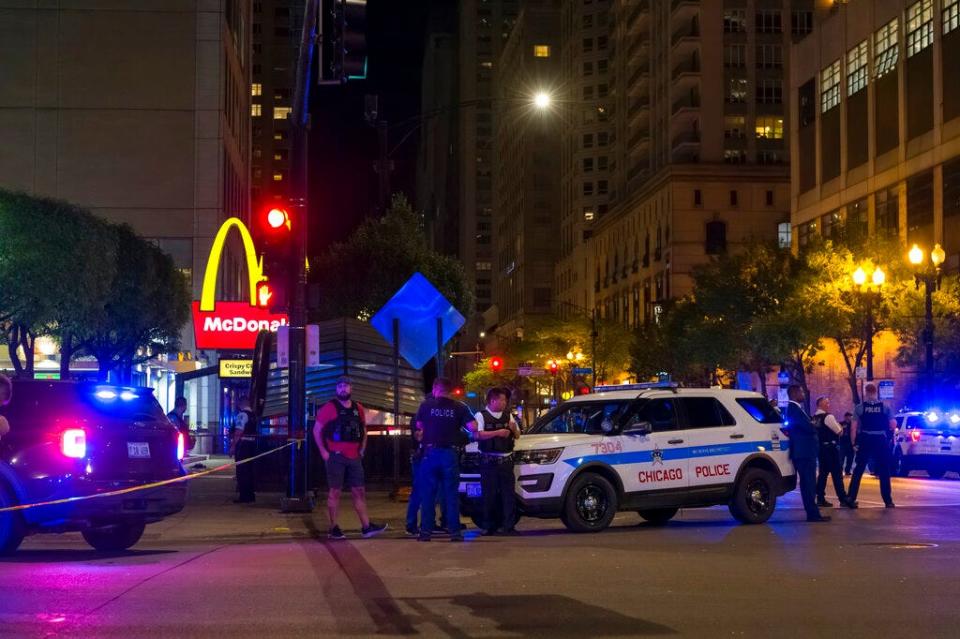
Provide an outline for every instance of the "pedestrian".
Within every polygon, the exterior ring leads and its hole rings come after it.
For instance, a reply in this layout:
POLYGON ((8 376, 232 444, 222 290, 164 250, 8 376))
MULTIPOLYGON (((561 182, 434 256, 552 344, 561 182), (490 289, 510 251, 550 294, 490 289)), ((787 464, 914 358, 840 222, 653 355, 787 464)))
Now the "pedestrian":
POLYGON ((797 384, 791 384, 788 389, 788 401, 784 415, 784 426, 789 439, 789 456, 794 465, 808 522, 822 522, 829 521, 831 517, 821 515, 816 503, 815 495, 816 487, 816 466, 819 449, 816 430, 810 418, 801 405, 805 398, 804 390, 797 384))
MULTIPOLYGON (((0 373, 0 409, 11 402, 13 390, 11 380, 6 376, 0 373)), ((1 438, 10 432, 10 426, 5 416, 0 415, 0 438, 1 438)))
POLYGON ((435 503, 438 491, 441 491, 444 512, 451 541, 458 542, 463 540, 460 524, 458 497, 459 471, 459 448, 463 442, 465 428, 475 432, 476 424, 469 408, 464 404, 451 398, 452 384, 448 378, 438 377, 433 382, 432 395, 421 404, 415 418, 416 428, 421 431, 424 453, 417 482, 422 486, 420 528, 418 541, 430 541, 435 522, 435 503))
MULTIPOLYGON (((418 536, 420 528, 419 521, 422 498, 422 484, 417 481, 424 452, 424 448, 422 444, 422 431, 414 428, 412 432, 412 445, 410 457, 412 486, 407 509, 405 530, 408 536, 418 536)), ((441 507, 441 524, 434 527, 433 533, 446 533, 446 520, 441 507)), ((442 505, 442 496, 438 490, 436 505, 442 505)))
POLYGON ((507 408, 510 396, 509 388, 495 387, 488 390, 486 397, 486 406, 475 414, 476 436, 480 453, 480 473, 483 508, 483 535, 495 535, 499 527, 504 534, 515 534, 516 508, 515 483, 513 460, 514 441, 520 437, 520 428, 507 408))
POLYGON ((242 396, 238 403, 239 409, 234 419, 234 426, 231 432, 231 444, 229 453, 234 456, 236 463, 236 477, 238 496, 233 503, 253 503, 255 499, 255 480, 253 462, 240 463, 256 455, 257 422, 248 397, 242 396))
POLYGON ((864 386, 864 401, 855 408, 851 431, 851 438, 856 444, 856 460, 849 492, 850 507, 855 508, 862 476, 869 463, 879 477, 881 496, 887 509, 896 507, 892 499, 890 474, 891 454, 889 439, 896 427, 896 422, 889 407, 877 398, 877 386, 871 382, 864 386))
POLYGON ((187 408, 187 402, 186 398, 181 396, 176 398, 175 402, 174 409, 167 414, 167 418, 171 421, 180 433, 183 434, 186 452, 192 450, 193 446, 193 441, 190 432, 189 423, 185 416, 187 408))
POLYGON ((362 405, 352 399, 352 385, 349 376, 340 376, 335 387, 336 397, 322 406, 317 415, 313 431, 314 439, 325 464, 328 487, 327 507, 330 524, 328 535, 330 539, 341 540, 346 538, 338 524, 339 501, 344 486, 350 489, 353 506, 362 526, 361 533, 364 538, 376 536, 387 529, 387 524, 376 524, 369 519, 365 492, 365 482, 362 461, 367 442, 365 415, 362 405))
POLYGON ((840 423, 842 430, 840 438, 839 447, 842 468, 845 475, 851 476, 854 459, 854 444, 851 438, 851 427, 853 414, 849 411, 844 414, 844 418, 840 423))
POLYGON ((825 494, 828 477, 832 477, 834 489, 841 506, 849 506, 847 495, 844 488, 839 449, 839 443, 843 428, 837 421, 834 415, 830 413, 830 399, 824 396, 817 399, 814 420, 817 431, 819 446, 818 460, 819 472, 817 483, 817 506, 822 507, 832 507, 832 503, 826 500, 825 494))

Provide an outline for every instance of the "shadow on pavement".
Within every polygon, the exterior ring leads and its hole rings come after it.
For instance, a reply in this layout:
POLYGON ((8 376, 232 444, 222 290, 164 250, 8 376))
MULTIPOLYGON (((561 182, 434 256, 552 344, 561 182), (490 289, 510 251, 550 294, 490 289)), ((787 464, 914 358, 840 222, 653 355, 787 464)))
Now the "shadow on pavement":
POLYGON ((10 556, 0 558, 0 563, 44 563, 67 562, 86 562, 119 559, 131 559, 176 553, 176 550, 133 550, 114 552, 106 552, 94 550, 56 549, 37 549, 25 550, 21 549, 10 556))

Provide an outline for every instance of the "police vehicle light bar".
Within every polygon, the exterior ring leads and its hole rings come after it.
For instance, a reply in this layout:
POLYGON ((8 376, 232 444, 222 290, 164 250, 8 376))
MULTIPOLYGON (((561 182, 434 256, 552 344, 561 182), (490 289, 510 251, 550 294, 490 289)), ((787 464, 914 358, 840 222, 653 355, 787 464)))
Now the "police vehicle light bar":
POLYGON ((675 382, 648 382, 644 383, 596 386, 593 391, 596 393, 618 391, 658 389, 667 389, 676 390, 680 386, 675 382))

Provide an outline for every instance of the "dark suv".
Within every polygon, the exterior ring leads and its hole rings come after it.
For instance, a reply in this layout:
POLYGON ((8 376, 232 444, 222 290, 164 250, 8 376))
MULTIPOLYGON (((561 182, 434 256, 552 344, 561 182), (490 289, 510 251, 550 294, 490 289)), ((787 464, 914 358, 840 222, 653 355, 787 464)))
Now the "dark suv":
MULTIPOLYGON (((12 401, 0 410, 9 422, 10 432, 0 439, 0 508, 104 493, 186 475, 181 462, 184 450, 183 437, 166 417, 150 389, 61 381, 14 380, 12 401)), ((0 554, 14 552, 26 535, 45 532, 80 531, 87 542, 98 550, 116 551, 132 547, 141 537, 146 525, 183 510, 187 492, 186 481, 122 495, 81 500, 0 513, 0 554)))

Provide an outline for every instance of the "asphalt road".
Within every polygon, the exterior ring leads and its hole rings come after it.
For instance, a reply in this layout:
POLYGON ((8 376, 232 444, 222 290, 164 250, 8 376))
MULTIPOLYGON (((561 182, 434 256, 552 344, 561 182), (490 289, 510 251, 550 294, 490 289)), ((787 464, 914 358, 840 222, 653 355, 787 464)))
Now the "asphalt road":
POLYGON ((326 517, 320 509, 311 517, 279 514, 275 495, 262 495, 256 507, 232 505, 232 479, 212 477, 194 481, 189 507, 178 516, 152 526, 132 552, 106 555, 88 549, 77 534, 30 537, 15 557, 0 562, 0 637, 119 637, 126 638, 387 636, 490 637, 744 636, 957 637, 960 618, 960 481, 951 473, 940 482, 918 477, 894 480, 895 510, 882 509, 874 479, 865 479, 860 511, 836 511, 830 524, 805 524, 797 493, 786 496, 768 526, 735 525, 725 508, 687 510, 662 529, 643 524, 634 513, 621 513, 610 531, 589 535, 567 534, 558 522, 524 519, 522 536, 483 538, 470 534, 466 543, 456 545, 440 537, 424 545, 401 535, 403 506, 389 502, 384 494, 372 495, 374 517, 388 521, 392 530, 379 539, 360 540, 349 506, 341 520, 351 539, 332 543, 325 540, 326 517))

